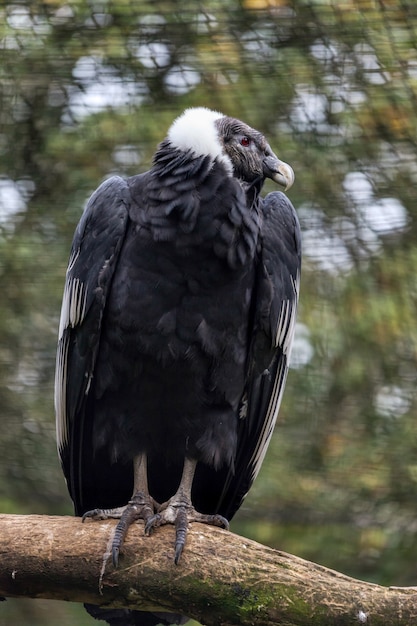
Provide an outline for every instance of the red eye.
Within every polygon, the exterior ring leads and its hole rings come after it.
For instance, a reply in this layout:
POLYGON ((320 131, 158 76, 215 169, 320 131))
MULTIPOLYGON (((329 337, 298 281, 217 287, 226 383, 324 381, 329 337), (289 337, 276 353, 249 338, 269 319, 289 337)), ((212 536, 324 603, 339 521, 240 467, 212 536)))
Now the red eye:
POLYGON ((250 138, 246 136, 242 136, 240 140, 241 145, 245 147, 247 147, 249 146, 251 142, 250 138))

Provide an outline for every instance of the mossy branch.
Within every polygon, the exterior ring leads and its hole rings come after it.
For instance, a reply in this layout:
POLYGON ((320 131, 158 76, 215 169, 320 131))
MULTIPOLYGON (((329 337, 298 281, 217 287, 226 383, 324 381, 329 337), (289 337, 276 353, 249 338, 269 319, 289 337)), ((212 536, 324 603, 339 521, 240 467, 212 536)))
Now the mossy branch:
POLYGON ((129 529, 118 569, 114 569, 110 561, 103 566, 115 525, 113 521, 88 521, 82 524, 79 518, 68 517, 0 515, 0 595, 12 597, 30 597, 93 603, 113 607, 120 606, 144 610, 170 610, 187 615, 209 626, 268 625, 277 624, 291 626, 339 626, 365 624, 372 626, 394 626, 417 624, 417 588, 388 588, 360 581, 288 554, 265 547, 255 542, 216 528, 195 524, 190 528, 185 551, 178 566, 173 563, 173 529, 168 527, 157 529, 151 537, 143 537, 143 527, 139 522, 129 529))

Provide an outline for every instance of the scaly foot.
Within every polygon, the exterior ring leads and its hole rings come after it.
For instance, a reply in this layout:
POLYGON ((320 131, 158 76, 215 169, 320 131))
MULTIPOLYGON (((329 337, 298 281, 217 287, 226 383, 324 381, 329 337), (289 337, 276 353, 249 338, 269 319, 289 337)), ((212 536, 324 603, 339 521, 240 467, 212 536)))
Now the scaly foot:
POLYGON ((149 535, 154 528, 167 524, 174 524, 176 533, 175 548, 175 554, 174 563, 178 564, 185 545, 189 522, 198 522, 225 528, 228 530, 229 526, 227 519, 220 515, 216 514, 212 515, 199 513, 192 505, 189 499, 182 494, 177 493, 167 502, 161 505, 157 513, 149 518, 145 525, 145 534, 149 535))
POLYGON ((118 567, 119 553, 128 529, 134 521, 141 519, 145 521, 145 529, 153 517, 157 506, 154 500, 150 496, 139 491, 132 498, 126 506, 110 509, 94 509, 86 512, 82 517, 82 523, 88 518, 96 520, 103 520, 111 518, 120 519, 115 530, 112 546, 112 558, 114 566, 118 567))

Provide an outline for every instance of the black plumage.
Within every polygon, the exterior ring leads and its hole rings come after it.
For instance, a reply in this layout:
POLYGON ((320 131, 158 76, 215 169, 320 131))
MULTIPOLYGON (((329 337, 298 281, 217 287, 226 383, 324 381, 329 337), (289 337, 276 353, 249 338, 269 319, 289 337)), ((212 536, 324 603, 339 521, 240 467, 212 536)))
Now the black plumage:
MULTIPOLYGON (((57 359, 55 396, 59 453, 76 514, 90 517, 123 516, 119 524, 127 526, 133 519, 144 518, 147 531, 163 523, 177 524, 176 561, 181 557, 186 531, 177 511, 185 512, 185 518, 226 526, 242 502, 256 476, 270 440, 285 383, 295 323, 301 263, 299 224, 293 206, 282 192, 274 192, 261 199, 260 192, 266 176, 287 187, 293 183, 292 169, 275 156, 262 134, 242 122, 204 108, 187 110, 173 125, 156 152, 151 170, 125 180, 116 176, 105 181, 90 198, 74 236, 63 299, 57 359), (141 512, 138 516, 124 507, 133 496, 141 512)), ((116 534, 113 557, 116 564, 121 542, 116 534)))

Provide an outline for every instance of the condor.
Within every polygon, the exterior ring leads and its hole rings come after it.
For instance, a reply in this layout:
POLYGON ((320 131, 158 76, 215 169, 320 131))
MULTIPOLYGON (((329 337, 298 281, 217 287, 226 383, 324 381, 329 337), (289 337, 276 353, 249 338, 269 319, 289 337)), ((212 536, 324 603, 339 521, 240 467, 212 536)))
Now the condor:
POLYGON ((301 259, 299 224, 293 207, 283 192, 273 192, 262 198, 260 193, 266 177, 287 189, 294 183, 293 169, 276 156, 263 135, 243 122, 205 108, 187 109, 173 124, 157 150, 150 171, 125 179, 115 176, 105 181, 92 195, 75 232, 66 279, 60 322, 55 391, 58 449, 76 515, 91 518, 120 517, 113 541, 113 561, 117 565, 124 535, 133 520, 143 519, 146 533, 163 524, 173 523, 177 531, 173 558, 178 563, 185 544, 188 521, 198 521, 227 527, 256 477, 271 438, 286 381, 298 301, 301 259))

